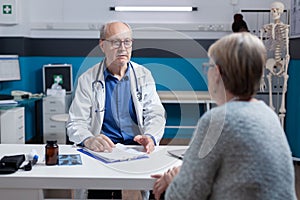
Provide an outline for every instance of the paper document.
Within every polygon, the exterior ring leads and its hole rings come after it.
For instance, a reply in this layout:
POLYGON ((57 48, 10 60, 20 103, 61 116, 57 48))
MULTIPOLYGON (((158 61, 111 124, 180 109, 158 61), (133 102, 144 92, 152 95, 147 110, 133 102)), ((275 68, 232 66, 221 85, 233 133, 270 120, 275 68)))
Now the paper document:
POLYGON ((112 152, 97 152, 90 150, 86 148, 80 149, 78 151, 82 152, 106 163, 110 163, 117 162, 134 160, 144 158, 148 158, 148 156, 146 152, 142 152, 142 149, 140 148, 135 148, 131 146, 127 146, 119 143, 114 146, 116 147, 112 149, 112 152))
POLYGON ((17 101, 13 100, 0 100, 0 105, 16 105, 19 103, 17 101))

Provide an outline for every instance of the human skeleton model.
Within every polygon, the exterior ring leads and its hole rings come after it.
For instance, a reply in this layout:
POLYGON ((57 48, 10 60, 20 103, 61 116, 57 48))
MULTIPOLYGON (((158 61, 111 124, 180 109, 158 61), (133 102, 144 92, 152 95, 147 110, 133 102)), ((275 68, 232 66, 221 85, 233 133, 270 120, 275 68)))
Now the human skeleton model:
MULTIPOLYGON (((283 77, 283 83, 281 104, 278 115, 282 126, 284 126, 284 120, 286 111, 285 106, 285 95, 287 91, 288 71, 288 67, 290 58, 289 53, 289 25, 284 24, 280 21, 280 17, 284 10, 284 5, 280 2, 275 2, 271 4, 271 12, 274 23, 264 25, 260 33, 260 38, 264 43, 268 52, 268 58, 266 62, 267 76, 268 83, 269 89, 269 105, 274 111, 275 109, 273 104, 272 91, 272 76, 279 77, 283 77)), ((262 82, 259 90, 263 91, 265 87, 265 83, 262 78, 262 82)))

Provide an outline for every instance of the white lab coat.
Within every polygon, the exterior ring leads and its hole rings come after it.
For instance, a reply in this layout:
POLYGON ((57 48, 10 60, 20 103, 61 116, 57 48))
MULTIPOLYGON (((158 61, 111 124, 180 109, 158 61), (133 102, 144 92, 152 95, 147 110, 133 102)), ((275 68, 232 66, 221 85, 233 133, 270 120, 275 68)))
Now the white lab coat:
MULTIPOLYGON (((105 105, 105 83, 103 73, 105 69, 104 65, 98 63, 80 76, 78 80, 78 83, 72 103, 69 110, 69 118, 67 124, 67 129, 69 140, 77 144, 81 143, 87 138, 91 136, 100 134, 105 111, 95 112, 97 109, 95 99, 95 94, 92 89, 92 83, 96 80, 100 80, 103 84, 104 88, 103 92, 99 92, 99 101, 99 105, 105 105), (99 77, 96 78, 99 66, 101 67, 99 77)), ((132 66, 135 70, 136 78, 132 69, 130 71, 130 76, 131 92, 134 105, 136 111, 138 124, 141 135, 145 134, 149 134, 153 136, 157 145, 158 145, 163 135, 166 120, 165 117, 165 112, 155 88, 155 83, 150 71, 144 67, 133 62, 131 62, 132 66), (142 95, 141 101, 137 100, 136 79, 137 77, 137 84, 142 95)))

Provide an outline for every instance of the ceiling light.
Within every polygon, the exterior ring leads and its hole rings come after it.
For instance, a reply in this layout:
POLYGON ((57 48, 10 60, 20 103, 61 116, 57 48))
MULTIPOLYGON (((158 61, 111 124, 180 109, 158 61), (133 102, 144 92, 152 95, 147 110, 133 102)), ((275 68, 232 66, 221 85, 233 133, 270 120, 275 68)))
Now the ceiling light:
POLYGON ((110 10, 113 11, 122 11, 120 12, 133 11, 131 12, 139 11, 146 12, 150 11, 167 12, 182 12, 197 11, 197 7, 187 6, 172 6, 174 7, 168 6, 117 6, 115 7, 110 7, 110 10))

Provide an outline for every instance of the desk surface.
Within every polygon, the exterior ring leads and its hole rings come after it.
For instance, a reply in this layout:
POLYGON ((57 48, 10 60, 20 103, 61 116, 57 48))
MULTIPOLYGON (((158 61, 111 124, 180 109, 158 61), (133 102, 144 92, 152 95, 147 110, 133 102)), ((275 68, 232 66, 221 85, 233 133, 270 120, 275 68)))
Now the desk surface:
POLYGON ((0 104, 0 110, 6 110, 11 109, 17 107, 29 105, 29 104, 34 103, 40 100, 42 100, 42 97, 33 97, 28 99, 24 99, 16 98, 8 101, 13 101, 16 103, 5 103, 5 101, 1 101, 0 104))
POLYGON ((45 145, 26 145, 4 144, 0 144, 0 157, 6 155, 25 154, 29 153, 34 149, 37 151, 40 159, 31 171, 18 170, 16 173, 7 175, 0 175, 0 189, 4 189, 9 188, 18 189, 77 189, 81 188, 92 189, 152 189, 155 179, 150 177, 151 174, 162 173, 173 166, 177 166, 181 164, 181 160, 171 157, 166 150, 187 148, 184 146, 161 146, 157 147, 156 151, 149 155, 150 158, 116 163, 106 164, 99 161, 77 151, 76 147, 69 145, 59 145, 59 154, 81 154, 82 165, 66 166, 46 166, 44 159, 45 145))

